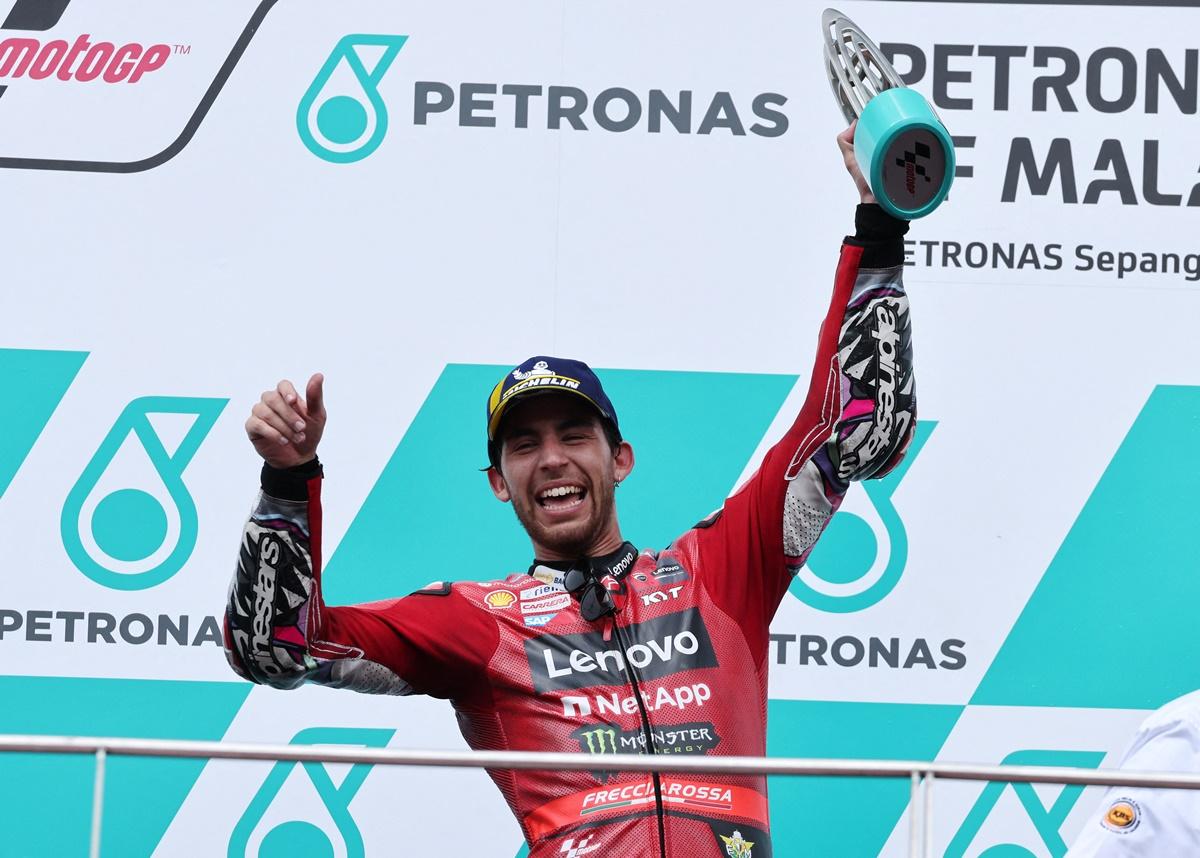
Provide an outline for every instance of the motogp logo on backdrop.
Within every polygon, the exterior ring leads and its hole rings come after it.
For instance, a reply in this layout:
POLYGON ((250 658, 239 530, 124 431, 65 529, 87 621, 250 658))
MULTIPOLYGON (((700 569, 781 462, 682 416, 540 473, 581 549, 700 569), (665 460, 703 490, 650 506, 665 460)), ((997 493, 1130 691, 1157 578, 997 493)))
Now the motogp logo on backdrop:
POLYGON ((197 543, 198 522, 196 506, 181 476, 228 400, 175 397, 144 397, 128 403, 66 497, 61 516, 61 535, 66 552, 76 567, 94 582, 116 590, 141 590, 161 584, 181 569, 197 543), (150 417, 158 417, 164 431, 189 423, 171 450, 150 417))
POLYGON ((907 536, 904 524, 892 501, 892 496, 936 426, 936 422, 918 421, 910 447, 903 461, 886 477, 861 483, 867 502, 856 512, 851 509, 855 499, 848 495, 848 501, 833 517, 808 559, 790 586, 790 592, 807 605, 831 613, 847 613, 859 611, 876 604, 888 595, 899 581, 907 563, 907 536))
MULTIPOLYGON (((68 9, 103 10, 99 3, 69 0, 0 0, 0 15, 6 4, 9 10, 0 27, 0 111, 8 110, 4 145, 10 154, 0 156, 0 168, 126 173, 155 168, 178 154, 191 140, 275 0, 261 0, 227 56, 217 68, 224 51, 213 52, 210 44, 201 44, 194 54, 190 42, 131 39, 107 20, 79 25, 79 15, 66 15, 67 32, 55 32, 68 9), (158 153, 132 160, 106 160, 62 156, 72 143, 72 129, 87 129, 77 143, 95 151, 106 151, 149 135, 153 140, 165 136, 159 126, 169 114, 160 104, 151 111, 140 96, 126 95, 167 74, 174 107, 180 100, 174 90, 181 85, 195 88, 197 71, 208 81, 207 63, 216 75, 203 87, 199 102, 174 140, 158 153), (89 121, 88 116, 95 109, 103 110, 103 122, 89 121), (93 93, 97 99, 90 105, 80 93, 93 93), (197 64, 182 75, 169 70, 185 71, 190 63, 197 64), (45 117, 54 117, 48 124, 40 121, 45 117)), ((206 24, 210 22, 191 9, 190 15, 206 24)), ((196 21, 184 19, 185 30, 191 31, 196 21)))

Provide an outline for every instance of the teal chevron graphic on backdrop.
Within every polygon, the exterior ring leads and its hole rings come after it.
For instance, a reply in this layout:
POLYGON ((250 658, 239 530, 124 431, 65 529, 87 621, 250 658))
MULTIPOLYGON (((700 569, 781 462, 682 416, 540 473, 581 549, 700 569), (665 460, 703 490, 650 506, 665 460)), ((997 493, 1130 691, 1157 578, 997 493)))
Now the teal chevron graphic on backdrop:
MULTIPOLYGON (((1005 791, 1013 790, 1050 855, 1059 858, 1066 854, 1068 847, 1059 830, 1084 790, 1082 785, 1064 785, 1048 808, 1031 783, 1009 784, 992 782, 986 786, 948 846, 942 858, 964 858, 988 817, 1005 791)), ((1002 765, 1025 766, 1062 766, 1086 768, 1096 768, 1105 756, 1104 752, 1046 750, 1023 750, 1010 753, 1001 761, 1002 765)), ((1024 847, 1010 843, 990 844, 985 851, 977 854, 991 858, 1029 858, 1034 854, 1024 847)))
MULTIPOLYGON (((253 686, 246 683, 187 682, 0 676, 0 733, 220 740, 253 686)), ((21 820, 20 825, 5 824, 0 856, 74 856, 88 854, 94 758, 84 755, 28 755, 4 754, 0 756, 0 807, 6 820, 21 820)), ((104 856, 150 856, 204 766, 204 761, 122 757, 111 757, 107 764, 102 850, 104 856)))
MULTIPOLYGON (((953 705, 890 704, 771 700, 768 705, 768 752, 770 756, 872 759, 934 759, 964 708, 953 705)), ((841 858, 871 858, 878 855, 909 804, 910 784, 907 779, 806 778, 780 776, 769 778, 772 833, 775 855, 837 856, 841 858)))
POLYGON ((9 349, 0 349, 0 377, 5 379, 6 389, 5 427, 0 436, 0 498, 5 491, 65 394, 87 357, 88 352, 9 349))
POLYGON ((1200 387, 1160 386, 1154 390, 1097 485, 975 693, 973 704, 1153 709, 1199 685, 1194 671, 1179 666, 1200 664, 1200 639, 1196 635, 1192 608, 1200 602, 1200 557, 1195 548, 1196 514, 1200 502, 1200 387))

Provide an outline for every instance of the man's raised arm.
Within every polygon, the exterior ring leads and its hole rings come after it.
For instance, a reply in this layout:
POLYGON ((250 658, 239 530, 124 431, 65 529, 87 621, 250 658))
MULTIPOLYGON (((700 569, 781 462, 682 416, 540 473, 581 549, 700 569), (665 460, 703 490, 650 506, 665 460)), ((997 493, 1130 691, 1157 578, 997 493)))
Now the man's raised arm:
MULTIPOLYGON (((315 453, 326 423, 322 378, 318 373, 310 379, 303 399, 287 380, 262 395, 246 424, 247 435, 264 460, 260 493, 245 527, 225 616, 224 642, 227 659, 234 670, 248 680, 282 689, 294 688, 306 681, 368 693, 398 694, 423 693, 449 698, 471 680, 476 661, 470 641, 487 643, 492 632, 448 585, 419 591, 407 597, 357 606, 326 607, 321 595, 321 466, 315 453), (460 630, 459 637, 445 633, 450 627, 460 630)), ((385 557, 378 570, 386 574, 385 557)))
POLYGON ((902 280, 906 223, 891 217, 878 206, 853 156, 853 126, 837 137, 845 165, 859 193, 854 236, 846 237, 841 248, 831 300, 819 333, 816 359, 804 405, 785 436, 769 450, 757 472, 726 501, 721 511, 700 526, 695 537, 699 550, 726 571, 709 586, 768 621, 846 493, 850 482, 884 476, 901 461, 915 429, 915 400, 909 307, 902 280))

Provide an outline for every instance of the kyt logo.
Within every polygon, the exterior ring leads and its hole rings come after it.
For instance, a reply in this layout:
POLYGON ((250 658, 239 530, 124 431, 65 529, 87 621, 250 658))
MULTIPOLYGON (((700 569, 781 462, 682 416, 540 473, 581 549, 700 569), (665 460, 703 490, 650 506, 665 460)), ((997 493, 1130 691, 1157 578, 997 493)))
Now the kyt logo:
MULTIPOLYGON (((373 767, 369 764, 355 764, 336 787, 324 764, 304 761, 301 765, 326 812, 319 815, 332 821, 343 847, 338 849, 330 832, 307 820, 294 818, 298 807, 302 807, 305 791, 300 784, 286 784, 298 763, 294 761, 279 761, 273 768, 234 828, 228 847, 227 858, 265 858, 278 856, 343 855, 347 858, 365 858, 366 852, 362 836, 349 810, 349 805, 373 767), (274 818, 291 818, 272 827, 260 838, 255 834, 268 814, 274 818)), ((297 733, 289 743, 295 745, 346 745, 373 748, 384 748, 396 731, 387 729, 357 728, 308 728, 297 733)))
POLYGON ((870 509, 858 515, 849 508, 854 500, 853 495, 832 518, 808 559, 790 586, 790 592, 806 604, 825 612, 846 613, 860 611, 877 603, 889 594, 901 578, 907 562, 907 537, 904 524, 891 499, 936 426, 936 422, 918 421, 908 453, 901 464, 883 479, 863 481, 860 485, 870 509))
POLYGON ((146 397, 133 400, 121 413, 65 499, 61 517, 61 536, 68 556, 82 573, 100 585, 121 590, 137 590, 159 585, 180 570, 195 547, 198 532, 197 509, 181 476, 228 401, 223 399, 171 397, 146 397), (190 422, 171 452, 150 419, 153 414, 165 428, 179 429, 182 422, 190 422))
MULTIPOLYGON (((1032 784, 1026 783, 1008 784, 997 782, 987 784, 944 853, 944 858, 963 858, 972 846, 989 846, 983 853, 972 850, 971 854, 1034 855, 1023 846, 1011 843, 974 843, 1005 791, 1012 788, 1043 845, 1054 856, 1064 855, 1068 848, 1059 830, 1085 788, 1081 785, 1065 785, 1050 806, 1045 805, 1032 784)), ((1037 750, 1022 750, 1011 753, 1002 760, 1001 765, 1097 767, 1104 756, 1104 752, 1037 750)), ((1013 826, 1009 824, 1000 829, 1011 831, 1013 826)))
POLYGON ((347 163, 361 160, 375 151, 386 135, 388 124, 388 111, 378 89, 383 78, 407 40, 407 36, 357 34, 345 36, 339 41, 302 97, 297 110, 297 129, 303 144, 316 156, 333 163, 347 163))

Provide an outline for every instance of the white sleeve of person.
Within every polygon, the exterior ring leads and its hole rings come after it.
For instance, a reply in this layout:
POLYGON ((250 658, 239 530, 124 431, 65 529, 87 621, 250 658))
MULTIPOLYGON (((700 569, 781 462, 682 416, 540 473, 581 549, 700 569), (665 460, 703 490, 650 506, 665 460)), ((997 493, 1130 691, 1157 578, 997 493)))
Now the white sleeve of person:
MULTIPOLYGON (((1173 856, 1200 856, 1200 791, 1111 787, 1094 813, 1089 816, 1079 836, 1065 858, 1131 858, 1173 856)), ((1200 774, 1200 690, 1170 702, 1150 716, 1140 727, 1119 766, 1120 770, 1145 772, 1162 771, 1200 774)))

